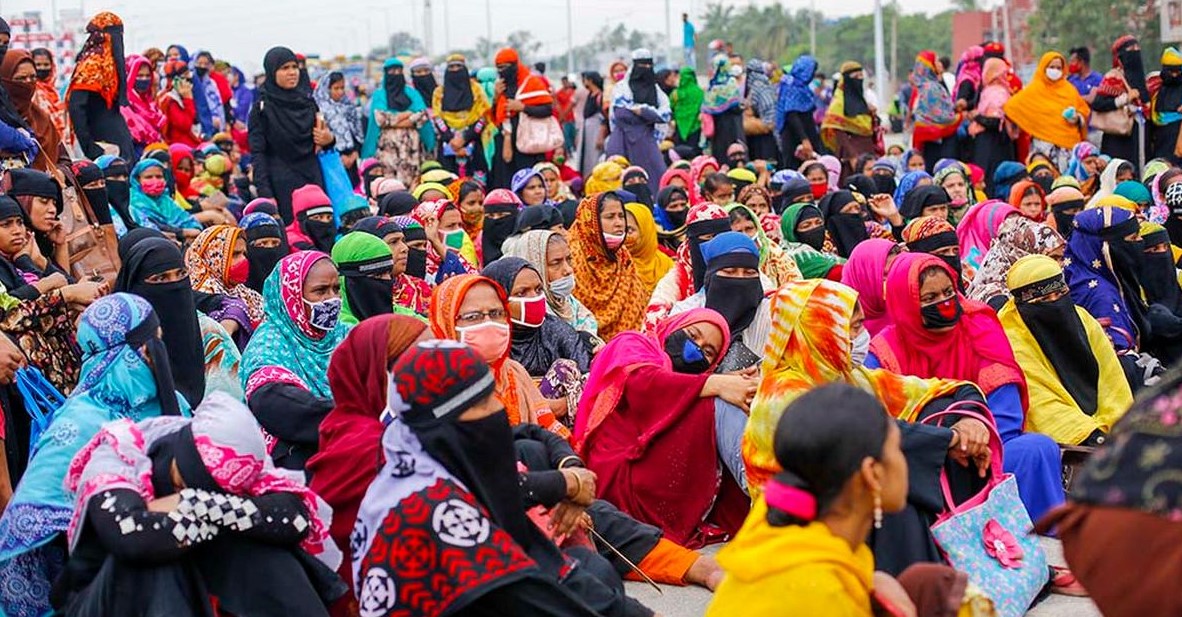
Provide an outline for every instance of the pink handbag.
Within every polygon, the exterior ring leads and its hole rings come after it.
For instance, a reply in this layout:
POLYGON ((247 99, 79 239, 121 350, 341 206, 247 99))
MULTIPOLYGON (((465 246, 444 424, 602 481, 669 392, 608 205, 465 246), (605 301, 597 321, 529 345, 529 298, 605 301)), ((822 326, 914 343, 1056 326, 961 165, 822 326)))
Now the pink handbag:
POLYGON ((518 151, 527 154, 542 154, 560 147, 565 143, 561 128, 556 118, 551 115, 544 118, 536 118, 529 116, 523 112, 519 116, 519 120, 516 132, 516 146, 518 151))

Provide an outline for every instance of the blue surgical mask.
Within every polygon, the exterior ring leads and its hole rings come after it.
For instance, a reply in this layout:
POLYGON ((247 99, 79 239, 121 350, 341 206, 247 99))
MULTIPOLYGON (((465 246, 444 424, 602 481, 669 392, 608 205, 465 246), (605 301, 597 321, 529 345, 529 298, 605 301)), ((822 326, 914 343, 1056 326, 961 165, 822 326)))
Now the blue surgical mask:
POLYGON ((572 295, 576 285, 576 281, 574 275, 569 275, 553 281, 549 282, 550 291, 560 298, 567 298, 572 295))
POLYGON ((342 308, 342 300, 338 297, 316 302, 310 302, 305 299, 304 302, 308 305, 310 310, 309 319, 311 325, 315 328, 326 332, 333 330, 337 326, 342 308))

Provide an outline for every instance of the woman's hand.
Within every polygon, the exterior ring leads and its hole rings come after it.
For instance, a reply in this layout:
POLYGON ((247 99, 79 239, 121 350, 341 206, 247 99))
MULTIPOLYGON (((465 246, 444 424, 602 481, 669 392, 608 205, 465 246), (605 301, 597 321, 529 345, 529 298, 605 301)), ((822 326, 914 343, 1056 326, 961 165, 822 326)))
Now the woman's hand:
POLYGON ((326 148, 334 143, 335 139, 329 129, 320 122, 319 122, 312 128, 312 135, 315 145, 322 148, 326 148))
POLYGON ((873 593, 880 602, 889 603, 894 612, 890 614, 904 617, 914 617, 918 614, 915 605, 899 582, 887 573, 876 570, 873 576, 873 593))
POLYGON ((717 397, 748 412, 758 386, 758 380, 749 376, 730 374, 714 374, 708 378, 701 392, 701 397, 717 397))
POLYGON ((149 512, 168 513, 174 511, 179 504, 180 496, 178 492, 174 494, 152 500, 147 503, 147 508, 149 512))
POLYGON ((871 210, 874 214, 886 220, 890 221, 892 225, 901 225, 903 221, 901 216, 892 196, 887 194, 877 194, 870 197, 868 203, 871 210))
POLYGON ((108 290, 108 285, 106 282, 83 281, 62 287, 61 291, 64 299, 71 305, 84 308, 88 306, 101 297, 107 294, 108 290))
POLYGON ((521 112, 525 107, 524 103, 516 99, 508 99, 506 102, 506 109, 511 112, 521 112))
POLYGON ((503 131, 502 134, 504 138, 502 152, 502 158, 504 162, 508 164, 512 163, 514 155, 513 148, 513 135, 511 132, 503 131))
POLYGON ((66 241, 66 232, 61 221, 54 221, 51 227, 45 234, 52 244, 56 246, 63 245, 66 241))
POLYGON ((550 409, 556 418, 562 418, 566 416, 568 412, 568 405, 565 398, 559 398, 557 399, 546 399, 550 409))
POLYGON ((978 475, 983 478, 987 475, 991 457, 989 446, 990 438, 990 433, 985 424, 978 420, 971 418, 964 418, 951 427, 953 438, 949 448, 949 455, 960 464, 967 467, 970 460, 974 461, 978 469, 978 475))
POLYGON ((564 501, 550 510, 550 527, 556 538, 564 537, 579 529, 586 529, 591 527, 591 520, 584 507, 564 501))
POLYGON ((589 506, 594 500, 596 496, 596 474, 588 469, 580 467, 569 467, 561 470, 567 485, 566 497, 568 501, 584 507, 589 506))

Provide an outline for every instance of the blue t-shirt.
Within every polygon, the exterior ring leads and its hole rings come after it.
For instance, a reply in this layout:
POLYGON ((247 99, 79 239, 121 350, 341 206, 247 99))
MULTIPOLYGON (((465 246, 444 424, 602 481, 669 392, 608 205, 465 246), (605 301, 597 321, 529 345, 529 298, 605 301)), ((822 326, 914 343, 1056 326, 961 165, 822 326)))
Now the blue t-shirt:
POLYGON ((1099 86, 1102 80, 1102 75, 1094 71, 1090 71, 1088 75, 1082 76, 1076 75, 1072 75, 1068 77, 1069 82, 1077 89, 1081 96, 1086 96, 1092 92, 1092 90, 1099 86))
POLYGON ((685 21, 683 24, 683 47, 688 49, 694 47, 695 37, 695 30, 691 22, 685 21))

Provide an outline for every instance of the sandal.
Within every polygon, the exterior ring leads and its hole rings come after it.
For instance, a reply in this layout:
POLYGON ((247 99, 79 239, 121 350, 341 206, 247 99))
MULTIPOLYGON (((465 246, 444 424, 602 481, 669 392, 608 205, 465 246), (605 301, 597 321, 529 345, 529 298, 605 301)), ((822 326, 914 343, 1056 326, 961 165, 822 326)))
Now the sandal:
POLYGON ((1075 597, 1088 597, 1088 593, 1081 583, 1075 577, 1067 567, 1051 566, 1051 574, 1050 591, 1056 594, 1075 597))

